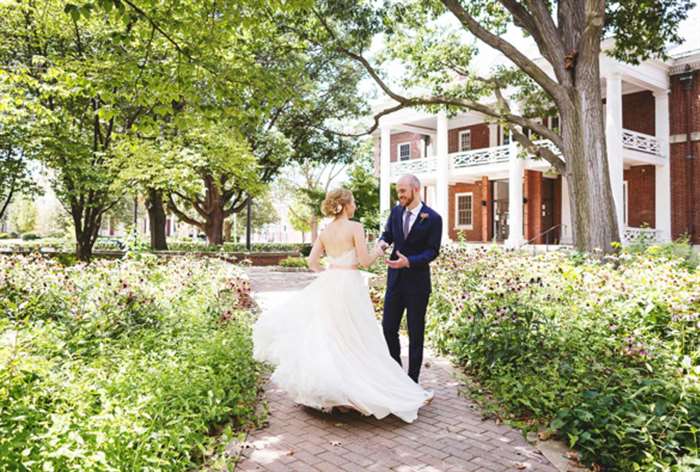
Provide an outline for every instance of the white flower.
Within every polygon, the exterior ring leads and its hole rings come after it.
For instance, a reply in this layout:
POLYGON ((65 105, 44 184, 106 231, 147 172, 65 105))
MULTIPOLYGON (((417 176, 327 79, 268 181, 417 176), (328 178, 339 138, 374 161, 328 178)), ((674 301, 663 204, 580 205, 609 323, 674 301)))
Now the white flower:
POLYGON ((341 204, 338 204, 335 208, 336 215, 337 214, 338 214, 342 211, 342 207, 343 208, 341 204))

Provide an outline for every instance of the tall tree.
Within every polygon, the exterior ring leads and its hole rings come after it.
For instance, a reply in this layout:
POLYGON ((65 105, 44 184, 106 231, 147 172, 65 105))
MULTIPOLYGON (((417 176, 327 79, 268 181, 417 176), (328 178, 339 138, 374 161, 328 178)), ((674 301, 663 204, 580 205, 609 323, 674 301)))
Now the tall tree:
POLYGON ((31 157, 35 152, 31 137, 31 128, 27 123, 30 118, 26 110, 16 108, 12 95, 8 93, 11 87, 8 83, 9 75, 0 71, 0 219, 1 221, 14 198, 21 195, 28 196, 36 194, 39 190, 32 177, 31 168, 31 157))
POLYGON ((164 65, 162 61, 153 61, 154 29, 146 24, 140 24, 132 17, 119 18, 112 16, 90 14, 91 8, 71 9, 62 2, 53 0, 41 3, 21 0, 10 4, 0 4, 0 57, 7 70, 15 104, 31 113, 32 136, 38 158, 54 171, 53 185, 59 199, 72 218, 76 242, 76 252, 79 259, 89 260, 104 215, 120 201, 125 190, 118 185, 118 169, 114 167, 115 145, 136 126, 147 127, 148 123, 143 118, 172 100, 173 91, 161 83, 168 75, 162 67, 150 67, 155 64, 164 65))
POLYGON ((379 182, 374 173, 373 146, 372 140, 367 140, 358 147, 355 158, 349 172, 349 178, 346 185, 352 191, 357 207, 356 213, 354 218, 363 224, 368 231, 373 231, 380 226, 380 203, 379 182))
MULTIPOLYGON (((200 88, 203 92, 197 100, 188 100, 186 108, 201 108, 208 112, 220 113, 224 110, 236 110, 235 129, 247 142, 250 150, 255 157, 261 183, 268 184, 288 160, 325 159, 330 157, 317 149, 310 153, 309 149, 316 147, 327 121, 331 119, 339 120, 365 112, 363 101, 356 98, 355 89, 360 76, 357 65, 340 53, 320 48, 291 32, 298 28, 307 26, 307 18, 297 14, 299 7, 310 5, 309 1, 265 2, 248 0, 229 5, 212 5, 216 18, 209 27, 216 40, 206 43, 208 50, 217 51, 225 57, 233 46, 230 40, 222 41, 218 37, 226 38, 243 26, 250 31, 235 43, 247 53, 248 62, 235 70, 219 70, 216 61, 208 61, 203 66, 208 71, 218 71, 214 76, 201 81, 200 88), (243 100, 229 97, 226 88, 233 87, 245 91, 243 100), (211 87, 209 82, 221 80, 225 83, 223 87, 211 87)), ((200 42, 199 32, 177 12, 174 16, 161 4, 150 4, 141 8, 130 2, 104 0, 100 5, 122 5, 124 9, 147 21, 166 37, 175 51, 191 50, 190 42, 200 42)), ((218 228, 228 212, 239 213, 253 196, 245 186, 238 186, 236 181, 228 181, 226 191, 219 190, 227 211, 217 211, 211 217, 219 222, 212 224, 211 243, 219 242, 218 228)), ((202 63, 202 53, 187 55, 193 63, 202 63)), ((173 211, 187 209, 178 208, 178 198, 171 198, 169 203, 173 211)), ((340 140, 326 131, 324 140, 340 140)), ((179 202, 187 202, 180 195, 179 202)))
POLYGON ((329 0, 319 2, 308 12, 324 28, 324 34, 314 37, 318 43, 347 55, 362 64, 375 82, 397 104, 375 115, 375 129, 380 117, 404 107, 426 106, 477 111, 510 128, 514 137, 528 152, 546 160, 566 178, 571 194, 571 211, 574 218, 574 237, 577 249, 611 251, 619 235, 608 169, 600 75, 601 43, 604 33, 615 38, 615 46, 609 54, 632 63, 664 54, 665 44, 678 41, 678 25, 693 4, 692 0, 661 0, 657 1, 549 0, 438 0, 399 2, 375 8, 373 1, 361 3, 329 0), (430 93, 411 94, 399 91, 385 80, 381 68, 368 60, 369 37, 384 32, 390 59, 399 59, 406 68, 404 86, 420 85, 430 93), (503 54, 514 66, 495 70, 491 75, 483 75, 470 64, 477 51, 474 39, 503 54), (527 56, 503 36, 509 27, 515 27, 534 40, 547 67, 527 56), (557 112, 561 119, 560 130, 552 130, 535 120, 536 112, 545 109, 557 112), (530 138, 526 128, 553 144, 555 150, 530 138), (455 31, 445 26, 451 20, 460 26, 455 31), (487 96, 495 97, 493 105, 482 99, 487 96), (520 112, 512 103, 520 102, 520 112))

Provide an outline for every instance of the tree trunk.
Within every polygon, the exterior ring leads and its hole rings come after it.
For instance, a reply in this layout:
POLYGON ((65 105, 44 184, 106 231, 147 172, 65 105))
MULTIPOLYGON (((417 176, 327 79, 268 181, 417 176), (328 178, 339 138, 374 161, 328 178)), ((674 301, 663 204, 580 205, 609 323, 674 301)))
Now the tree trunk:
POLYGON ((576 68, 576 87, 573 88, 572 107, 562 110, 562 134, 566 164, 566 178, 571 194, 570 202, 573 219, 573 235, 575 247, 581 251, 590 252, 598 250, 608 254, 614 250, 612 243, 619 242, 620 237, 608 166, 608 158, 621 160, 623 156, 607 156, 605 128, 603 118, 604 108, 602 102, 598 53, 594 57, 580 58, 576 68))
POLYGON ((89 239, 90 239, 87 235, 83 234, 79 237, 76 233, 76 256, 78 260, 85 262, 90 262, 92 256, 92 252, 93 246, 89 239))
POLYGON ((318 217, 314 215, 314 216, 311 217, 310 225, 311 229, 311 243, 315 242, 318 236, 318 217))
POLYGON ((226 220, 224 223, 224 235, 223 237, 224 241, 231 241, 232 237, 232 232, 233 222, 230 220, 226 220))
POLYGON ((203 227, 209 245, 219 245, 223 244, 223 228, 225 217, 225 212, 224 208, 225 204, 220 188, 216 184, 214 177, 210 175, 206 175, 204 181, 206 189, 205 203, 205 219, 203 227))
POLYGON ((3 204, 0 208, 0 221, 3 217, 12 200, 15 189, 15 179, 13 179, 7 196, 3 204))
POLYGON ((101 216, 94 216, 99 215, 98 210, 87 210, 84 215, 81 207, 71 207, 71 213, 74 224, 74 232, 76 240, 76 257, 81 261, 86 262, 90 262, 93 254, 93 249, 102 221, 101 216))
POLYGON ((150 236, 150 245, 152 250, 167 250, 166 223, 166 214, 164 205, 162 191, 150 188, 147 191, 146 206, 149 214, 150 236))
POLYGON ((219 245, 223 244, 223 234, 224 216, 223 205, 212 208, 205 224, 205 231, 209 245, 219 245))

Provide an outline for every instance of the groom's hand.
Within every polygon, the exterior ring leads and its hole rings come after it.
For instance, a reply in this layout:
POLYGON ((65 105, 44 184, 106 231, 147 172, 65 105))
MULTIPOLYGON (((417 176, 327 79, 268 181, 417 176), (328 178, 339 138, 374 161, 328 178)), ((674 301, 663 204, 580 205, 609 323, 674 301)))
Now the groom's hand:
POLYGON ((396 254, 398 258, 397 260, 386 260, 386 264, 393 269, 399 269, 411 267, 408 258, 402 254, 397 250, 396 254))

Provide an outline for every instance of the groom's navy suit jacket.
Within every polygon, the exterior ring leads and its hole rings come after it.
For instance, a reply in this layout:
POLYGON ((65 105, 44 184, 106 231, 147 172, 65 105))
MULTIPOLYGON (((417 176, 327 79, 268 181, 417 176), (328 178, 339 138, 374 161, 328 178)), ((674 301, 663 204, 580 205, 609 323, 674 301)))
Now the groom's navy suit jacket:
POLYGON ((442 234, 442 220, 440 215, 426 205, 424 203, 407 237, 403 233, 403 223, 404 207, 399 205, 392 209, 383 233, 380 239, 394 245, 391 255, 391 259, 397 259, 396 251, 398 251, 408 258, 410 267, 401 269, 388 268, 387 289, 387 295, 393 291, 403 287, 415 293, 431 293, 430 269, 429 263, 435 259, 439 253, 442 234))

